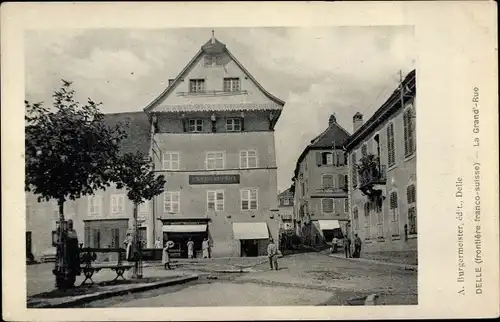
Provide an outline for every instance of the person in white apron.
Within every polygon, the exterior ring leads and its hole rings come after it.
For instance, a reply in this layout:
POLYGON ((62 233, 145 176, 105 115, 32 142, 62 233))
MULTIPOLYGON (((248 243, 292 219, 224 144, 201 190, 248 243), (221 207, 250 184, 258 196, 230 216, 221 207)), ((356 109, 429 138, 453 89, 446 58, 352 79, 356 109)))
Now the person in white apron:
POLYGON ((124 244, 126 251, 126 256, 125 258, 127 261, 131 261, 132 249, 132 236, 128 233, 124 242, 124 244))
POLYGON ((194 258, 194 243, 190 237, 188 243, 187 241, 188 254, 188 258, 190 259, 194 258))
POLYGON ((204 238, 202 245, 202 251, 203 253, 202 258, 209 258, 209 242, 207 238, 204 238))

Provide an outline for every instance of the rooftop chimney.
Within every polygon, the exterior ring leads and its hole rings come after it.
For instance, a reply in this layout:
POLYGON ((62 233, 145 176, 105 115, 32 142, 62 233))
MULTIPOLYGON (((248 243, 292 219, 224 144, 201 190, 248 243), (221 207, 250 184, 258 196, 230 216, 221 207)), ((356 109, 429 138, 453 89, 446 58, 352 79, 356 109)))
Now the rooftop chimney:
POLYGON ((361 113, 357 112, 353 117, 353 131, 355 132, 362 126, 363 122, 363 115, 361 113))
POLYGON ((336 123, 336 118, 335 114, 332 114, 329 119, 329 126, 331 126, 336 123))

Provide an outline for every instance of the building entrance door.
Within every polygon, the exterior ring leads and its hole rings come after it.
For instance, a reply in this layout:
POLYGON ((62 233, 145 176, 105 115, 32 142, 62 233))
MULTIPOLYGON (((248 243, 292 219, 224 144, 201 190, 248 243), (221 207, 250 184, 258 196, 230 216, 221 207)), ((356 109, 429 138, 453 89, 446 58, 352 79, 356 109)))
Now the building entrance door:
POLYGON ((246 240, 240 240, 241 248, 241 257, 257 257, 259 254, 258 240, 254 239, 250 239, 246 240))

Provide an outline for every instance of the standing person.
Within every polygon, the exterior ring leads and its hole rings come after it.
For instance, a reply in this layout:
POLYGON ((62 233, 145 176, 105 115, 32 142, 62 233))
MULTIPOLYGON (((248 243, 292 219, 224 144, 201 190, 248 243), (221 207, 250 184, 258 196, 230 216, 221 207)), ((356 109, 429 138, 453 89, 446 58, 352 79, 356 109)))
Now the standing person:
POLYGON ((346 235, 344 239, 344 246, 346 258, 350 258, 351 256, 351 242, 350 238, 346 235))
POLYGON ((188 258, 190 259, 194 258, 194 243, 191 238, 192 237, 190 237, 187 243, 188 251, 188 258))
POLYGON ((207 238, 204 238, 203 242, 202 243, 202 258, 209 258, 209 242, 207 238))
POLYGON ((168 242, 165 242, 162 253, 162 266, 163 264, 165 271, 168 267, 169 271, 171 269, 170 264, 169 247, 168 242))
POLYGON ((337 250, 338 242, 338 238, 336 237, 334 237, 332 241, 332 252, 336 252, 337 250))
POLYGON ((355 234, 354 247, 354 257, 359 258, 360 256, 362 242, 360 238, 357 234, 355 234))
POLYGON ((268 248, 267 246, 267 251, 269 259, 270 267, 272 271, 274 266, 275 271, 276 270, 278 270, 277 255, 277 247, 272 238, 270 238, 268 248))
POLYGON ((68 221, 68 226, 66 234, 66 247, 67 253, 68 275, 69 276, 68 285, 69 287, 73 287, 76 279, 76 276, 81 274, 80 261, 80 250, 78 242, 78 237, 76 232, 73 227, 73 222, 70 218, 68 221))
POLYGON ((126 259, 127 261, 131 261, 132 259, 132 237, 130 233, 127 233, 126 237, 124 241, 124 245, 126 250, 126 259))
POLYGON ((161 237, 156 237, 155 246, 155 248, 162 248, 162 244, 160 238, 161 237))

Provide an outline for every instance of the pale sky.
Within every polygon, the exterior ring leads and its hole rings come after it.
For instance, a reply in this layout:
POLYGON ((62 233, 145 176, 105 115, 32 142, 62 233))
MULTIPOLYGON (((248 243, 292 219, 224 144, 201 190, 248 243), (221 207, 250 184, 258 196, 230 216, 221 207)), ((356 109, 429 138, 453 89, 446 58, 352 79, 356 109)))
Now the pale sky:
MULTIPOLYGON (((269 92, 285 101, 285 107, 276 127, 275 137, 278 168, 278 188, 281 192, 289 187, 298 156, 314 137, 326 129, 330 114, 335 113, 339 124, 352 134, 352 116, 359 110, 367 120, 397 87, 400 69, 404 76, 416 66, 414 30, 409 26, 385 27, 267 28, 233 28, 215 29, 215 35, 269 92)), ((31 31, 26 33, 25 41, 26 77, 26 98, 31 101, 51 103, 51 93, 61 85, 61 78, 74 82, 74 87, 81 101, 89 97, 102 104, 103 113, 140 111, 166 88, 169 78, 175 78, 178 74, 211 36, 211 28, 185 28, 178 29, 104 29, 31 31)))

